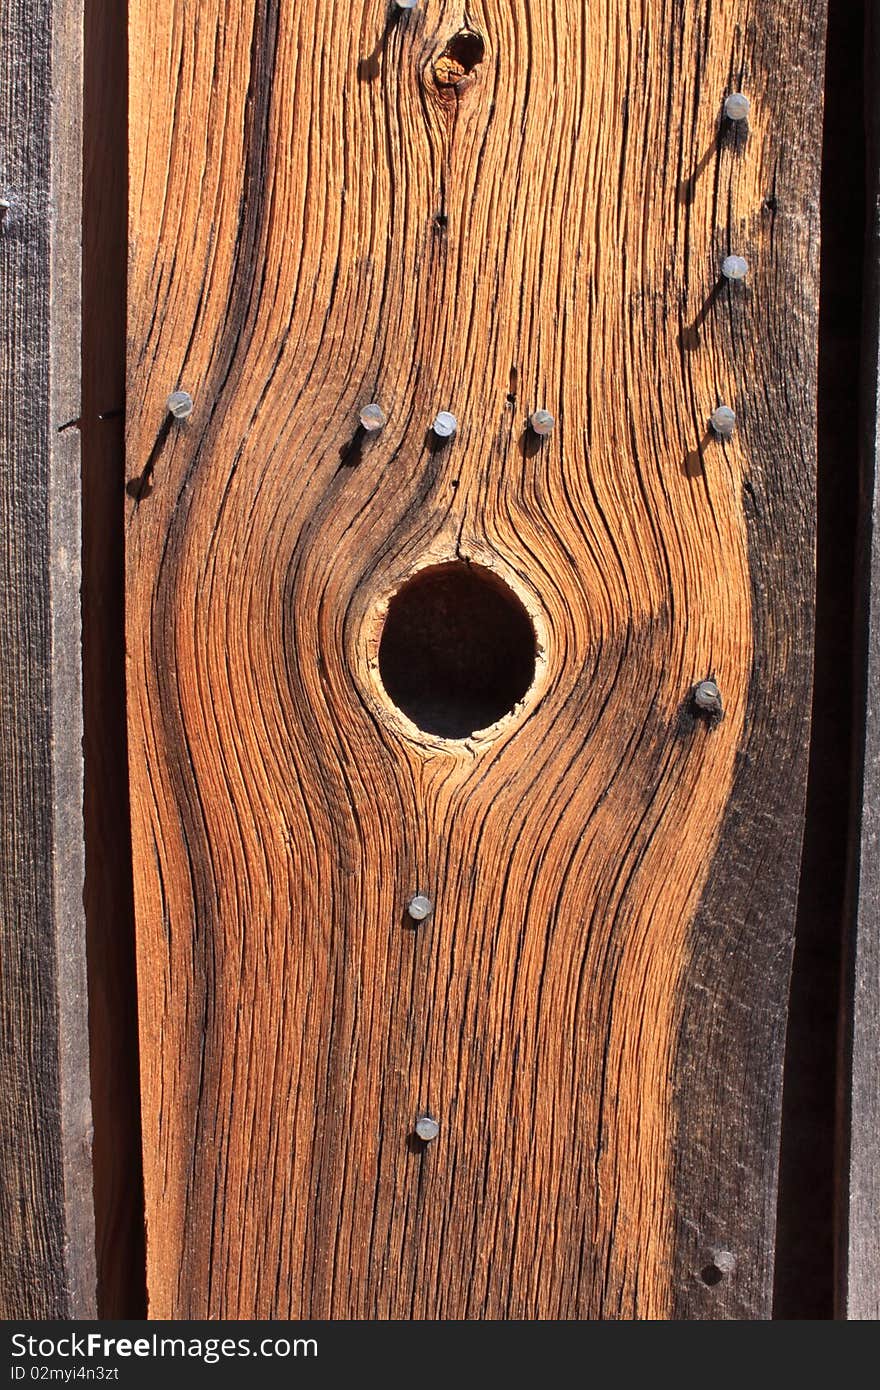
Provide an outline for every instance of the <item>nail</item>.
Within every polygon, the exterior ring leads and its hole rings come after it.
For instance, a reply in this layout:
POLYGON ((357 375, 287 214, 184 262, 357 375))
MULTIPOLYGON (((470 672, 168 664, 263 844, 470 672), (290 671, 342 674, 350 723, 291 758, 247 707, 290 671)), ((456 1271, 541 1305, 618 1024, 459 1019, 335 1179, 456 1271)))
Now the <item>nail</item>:
POLYGON ((711 1263, 713 1267, 719 1271, 722 1275, 731 1274, 735 1271, 736 1265, 736 1257, 731 1251, 724 1249, 711 1251, 711 1263))
POLYGON ((554 417, 547 411, 543 409, 539 409, 532 413, 529 418, 529 423, 530 427, 535 434, 542 437, 550 434, 554 426, 555 422, 554 417))
POLYGON ((736 1267, 736 1259, 732 1252, 725 1250, 710 1251, 710 1261, 700 1270, 700 1277, 705 1285, 709 1287, 714 1287, 721 1283, 724 1277, 733 1273, 736 1267))
POLYGON ((406 11, 414 9, 418 5, 418 0, 396 0, 396 5, 398 9, 406 11))
POLYGON ((362 408, 359 414, 361 426, 369 433, 377 432, 386 425, 386 416, 379 404, 371 403, 362 408))
POLYGON ((736 92, 729 95, 724 103, 724 112, 728 119, 735 122, 746 120, 750 112, 750 101, 744 94, 736 92))
POLYGON ((693 703, 698 712, 707 715, 711 722, 718 722, 723 716, 723 705, 720 691, 716 682, 712 679, 707 679, 698 683, 693 691, 692 696, 693 703))
POLYGON ((729 439, 733 434, 736 423, 736 415, 732 408, 725 404, 721 404, 714 409, 709 418, 709 422, 714 432, 722 439, 729 439))
POLYGON ((729 255, 722 261, 721 272, 724 277, 731 281, 743 281, 749 272, 749 264, 744 257, 737 255, 729 255))
POLYGON ((176 390, 167 398, 167 409, 174 418, 180 420, 187 419, 193 412, 193 400, 189 393, 182 390, 176 390))
POLYGON ((420 894, 416 894, 410 901, 407 908, 408 913, 413 920, 419 922, 423 921, 429 917, 433 911, 433 902, 427 896, 420 894))
POLYGON ((426 1114, 418 1117, 415 1126, 415 1132, 419 1139, 426 1143, 432 1141, 437 1138, 440 1128, 439 1121, 431 1116, 426 1114))
POLYGON ((445 439, 452 437, 456 432, 458 427, 458 423, 455 416, 449 412, 445 411, 440 411, 436 416, 431 427, 434 433, 438 438, 445 439))

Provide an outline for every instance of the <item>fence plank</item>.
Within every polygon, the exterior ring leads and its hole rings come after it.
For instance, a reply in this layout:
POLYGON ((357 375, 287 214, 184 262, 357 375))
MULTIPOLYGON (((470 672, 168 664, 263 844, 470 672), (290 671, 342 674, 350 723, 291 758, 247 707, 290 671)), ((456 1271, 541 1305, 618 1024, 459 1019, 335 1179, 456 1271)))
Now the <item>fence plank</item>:
POLYGON ((401 14, 376 0, 340 12, 254 0, 206 0, 196 11, 165 0, 133 0, 132 24, 127 584, 129 730, 139 974, 149 1301, 156 1316, 769 1317, 783 1046, 806 772, 812 649, 819 170, 824 0, 622 5, 560 11, 550 0, 487 0, 471 12, 430 4, 401 14), (725 95, 742 85, 753 101, 748 127, 720 119, 725 95), (727 443, 705 421, 726 400, 739 418, 727 443), (378 400, 388 420, 376 436, 357 430, 359 410, 378 400), (429 428, 438 408, 455 412, 460 430, 445 446, 429 428), (746 283, 727 283, 718 272, 729 252, 751 261, 746 283), (694 686, 712 675, 724 713, 693 705, 694 686), (176 387, 192 394, 192 416, 171 419, 165 401, 176 387), (412 1129, 420 1110, 440 1119, 439 1137, 425 1144, 412 1129), (558 418, 543 441, 525 421, 540 406, 558 418), (434 901, 419 927, 404 909, 417 889, 434 901))
POLYGON ((39 1318, 93 1315, 95 1294, 83 889, 82 778, 79 577, 80 498, 78 418, 79 411, 81 7, 51 0, 7 0, 0 13, 0 192, 6 205, 0 230, 0 294, 4 351, 0 364, 0 535, 0 711, 3 733, 0 779, 4 869, 0 878, 0 1020, 0 1249, 0 1316, 39 1318))

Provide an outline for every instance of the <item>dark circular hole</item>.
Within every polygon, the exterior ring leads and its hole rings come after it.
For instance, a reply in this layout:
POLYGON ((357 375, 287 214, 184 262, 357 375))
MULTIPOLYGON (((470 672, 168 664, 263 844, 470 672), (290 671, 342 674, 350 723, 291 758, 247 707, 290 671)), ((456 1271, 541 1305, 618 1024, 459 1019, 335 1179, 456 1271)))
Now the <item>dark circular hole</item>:
POLYGON ((446 56, 459 66, 464 74, 469 74, 477 65, 483 61, 485 54, 485 45, 481 36, 473 31, 464 29, 450 39, 445 50, 446 56))
POLYGON ((490 725, 510 711, 528 690, 534 678, 536 651, 535 632, 523 605, 493 574, 478 567, 457 564, 433 568, 416 576, 391 599, 379 647, 379 669, 389 699, 423 731, 451 738, 463 738, 490 725))
POLYGON ((714 1264, 707 1264, 701 1271, 700 1277, 704 1283, 709 1286, 714 1286, 720 1283, 724 1276, 722 1271, 714 1264))

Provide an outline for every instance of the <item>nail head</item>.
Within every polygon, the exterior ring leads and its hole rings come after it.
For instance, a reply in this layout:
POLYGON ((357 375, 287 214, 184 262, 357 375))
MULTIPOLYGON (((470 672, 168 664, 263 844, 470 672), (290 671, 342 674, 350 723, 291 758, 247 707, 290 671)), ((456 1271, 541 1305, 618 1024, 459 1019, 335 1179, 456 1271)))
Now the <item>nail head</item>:
POLYGON ((544 409, 539 409, 532 413, 529 418, 529 424, 533 432, 537 435, 543 437, 550 434, 556 421, 551 413, 544 409))
POLYGON ((371 403, 361 408, 359 416, 361 425, 367 432, 372 433, 380 430, 386 425, 386 416, 381 407, 375 403, 371 403))
POLYGON ((738 92, 729 94, 725 102, 724 109, 725 114, 731 121, 738 122, 748 118, 750 111, 750 101, 744 94, 738 92))
POLYGON ((415 1127, 415 1132, 419 1139, 426 1143, 435 1140, 439 1134, 440 1126, 438 1120, 427 1114, 419 1117, 416 1122, 415 1127))
POLYGON ((723 439, 729 439, 733 434, 736 423, 736 415, 732 408, 725 404, 721 404, 714 409, 709 418, 709 422, 714 432, 723 439))
POLYGON ((433 902, 426 896, 422 894, 417 894, 410 900, 407 910, 410 917, 415 921, 420 922, 425 920, 430 916, 433 911, 433 902))
POLYGON ((727 279, 733 281, 743 281, 749 273, 749 264, 744 257, 737 255, 729 255, 723 261, 721 267, 722 275, 727 279))
POLYGON ((736 1268, 736 1256, 730 1251, 725 1249, 722 1249, 711 1252, 711 1261, 713 1266, 722 1274, 732 1274, 736 1268))
POLYGON ((693 691, 693 702, 697 710, 717 720, 723 716, 723 705, 720 690, 716 682, 712 679, 707 679, 698 683, 693 691))
POLYGON ((397 8, 405 11, 414 9, 418 5, 418 0, 396 0, 397 8))
POLYGON ((456 417, 448 411, 440 411, 436 416, 433 422, 432 428, 435 435, 439 438, 447 439, 453 436, 457 432, 458 424, 456 417))
POLYGON ((167 399, 167 409, 174 418, 180 420, 188 418, 193 412, 193 400, 189 393, 182 390, 176 390, 167 399))

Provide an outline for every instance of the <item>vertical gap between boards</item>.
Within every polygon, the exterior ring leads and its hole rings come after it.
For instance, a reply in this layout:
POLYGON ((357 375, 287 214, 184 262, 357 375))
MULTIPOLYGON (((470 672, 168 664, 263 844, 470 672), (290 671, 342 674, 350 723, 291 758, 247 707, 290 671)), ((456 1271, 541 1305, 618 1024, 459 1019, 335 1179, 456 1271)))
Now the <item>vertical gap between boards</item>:
POLYGON ((92 1105, 94 1129, 93 1158, 99 1317, 110 1319, 145 1317, 146 1291, 133 896, 128 785, 125 684, 124 423, 128 185, 127 132, 127 7, 110 0, 84 0, 83 296, 81 433, 82 437, 84 792, 86 871, 85 896, 88 959, 92 1105))
POLYGON ((838 1006, 851 799, 855 560, 859 489, 859 392, 865 204, 865 151, 862 67, 865 0, 829 0, 821 206, 822 235, 818 413, 817 589, 814 692, 806 820, 786 1052, 773 1316, 784 1319, 830 1319, 834 1316, 835 1112, 838 1006))

